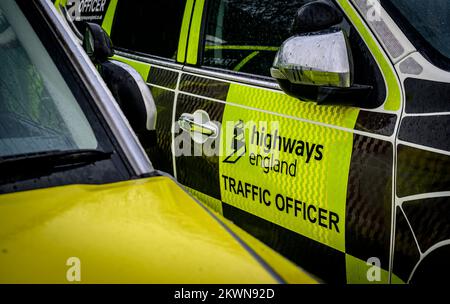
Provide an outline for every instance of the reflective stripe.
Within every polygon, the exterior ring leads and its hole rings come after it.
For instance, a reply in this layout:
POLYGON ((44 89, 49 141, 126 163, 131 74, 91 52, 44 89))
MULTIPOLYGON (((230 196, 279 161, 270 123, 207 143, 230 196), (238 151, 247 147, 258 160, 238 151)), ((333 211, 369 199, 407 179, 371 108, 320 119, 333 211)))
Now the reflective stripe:
POLYGON ((107 35, 111 35, 111 31, 114 18, 118 0, 111 0, 110 4, 109 5, 105 16, 102 24, 102 28, 109 34, 107 35))
POLYGON ((391 65, 383 54, 381 46, 378 45, 376 40, 367 28, 354 8, 345 0, 338 0, 338 2, 356 28, 373 55, 381 70, 387 86, 387 97, 383 108, 388 111, 398 111, 401 107, 401 97, 400 85, 396 75, 391 65))
POLYGON ((234 69, 234 71, 239 71, 252 59, 257 56, 260 52, 259 51, 255 51, 253 52, 242 60, 234 69))
POLYGON ((389 272, 385 270, 374 265, 368 264, 367 262, 346 253, 346 272, 347 284, 387 284, 389 281, 389 272), (369 281, 369 278, 373 279, 378 279, 375 275, 378 271, 380 275, 379 280, 369 281), (370 277, 375 276, 375 278, 370 277))
POLYGON ((218 214, 223 215, 222 205, 221 201, 203 193, 192 188, 188 187, 184 186, 190 193, 193 196, 203 203, 218 214))
POLYGON ((190 32, 189 37, 189 46, 187 54, 187 58, 186 62, 193 65, 197 64, 198 56, 198 49, 200 38, 201 27, 202 21, 203 11, 205 0, 196 0, 192 19, 190 32))
POLYGON ((66 5, 66 1, 68 0, 56 0, 54 3, 54 5, 58 11, 59 13, 60 11, 60 6, 64 6, 63 7, 66 5))
POLYGON ((194 4, 194 0, 187 0, 183 17, 181 30, 179 40, 177 56, 177 62, 182 63, 184 63, 186 59, 186 53, 188 37, 192 11, 194 4))
POLYGON ((289 230, 300 234, 343 253, 345 252, 345 212, 348 176, 353 144, 353 133, 293 119, 282 115, 292 115, 353 130, 359 113, 359 109, 347 107, 321 107, 312 103, 302 102, 283 93, 268 91, 232 83, 227 96, 227 104, 223 115, 221 141, 224 151, 232 144, 236 131, 224 127, 227 121, 235 122, 242 120, 245 124, 245 141, 249 152, 238 161, 232 164, 224 162, 226 154, 220 157, 221 197, 223 202, 289 230), (251 189, 251 196, 245 192, 239 192, 240 184, 251 189), (303 150, 306 145, 312 154, 317 153, 316 157, 307 157, 303 150), (250 105, 263 111, 242 109, 239 105, 250 105), (271 135, 269 147, 266 139, 271 135), (260 125, 259 122, 267 122, 267 125, 260 125), (254 150, 253 157, 249 154, 254 150), (262 147, 262 141, 267 145, 262 147))
POLYGON ((223 50, 241 50, 260 51, 278 51, 279 47, 264 46, 260 46, 240 45, 206 45, 205 48, 207 50, 214 50, 218 49, 223 50))
POLYGON ((151 66, 148 64, 138 61, 123 57, 123 56, 122 56, 117 55, 113 56, 113 59, 123 62, 130 65, 131 66, 141 75, 144 80, 147 80, 151 66))

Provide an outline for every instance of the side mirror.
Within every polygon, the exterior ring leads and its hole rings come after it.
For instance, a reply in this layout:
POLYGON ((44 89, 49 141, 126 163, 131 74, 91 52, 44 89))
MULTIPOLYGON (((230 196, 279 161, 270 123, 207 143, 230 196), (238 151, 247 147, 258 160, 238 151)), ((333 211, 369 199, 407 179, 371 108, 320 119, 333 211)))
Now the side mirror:
POLYGON ((94 63, 101 63, 107 60, 108 58, 113 56, 114 54, 113 46, 110 38, 100 25, 93 23, 85 23, 85 31, 83 37, 83 48, 94 63))
POLYGON ((145 81, 139 73, 132 67, 124 63, 110 59, 114 54, 113 46, 108 34, 99 25, 92 23, 86 23, 83 38, 83 48, 97 68, 102 78, 108 87, 128 121, 144 147, 147 148, 156 146, 157 141, 156 128, 157 110, 155 102, 151 92, 145 81))
POLYGON ((293 23, 293 31, 295 35, 284 42, 277 53, 270 73, 277 81, 282 89, 289 95, 305 101, 314 101, 321 105, 328 104, 355 105, 363 98, 367 97, 373 87, 353 84, 353 63, 352 54, 346 34, 336 25, 342 22, 343 18, 339 10, 327 2, 318 1, 307 4, 300 8, 293 23))

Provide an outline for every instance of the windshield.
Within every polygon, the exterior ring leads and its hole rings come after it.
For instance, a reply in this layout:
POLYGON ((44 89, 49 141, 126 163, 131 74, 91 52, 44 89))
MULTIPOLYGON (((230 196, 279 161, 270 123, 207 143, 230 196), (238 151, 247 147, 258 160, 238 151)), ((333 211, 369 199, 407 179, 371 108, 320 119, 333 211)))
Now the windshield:
POLYGON ((445 64, 446 68, 450 67, 450 0, 382 0, 383 5, 393 16, 395 21, 399 21, 401 26, 405 32, 413 40, 419 52, 425 52, 428 57, 437 65, 441 65, 445 64))
POLYGON ((87 119, 64 79, 36 34, 14 0, 0 0, 0 158, 40 152, 53 151, 96 149, 98 145, 95 135, 87 119))

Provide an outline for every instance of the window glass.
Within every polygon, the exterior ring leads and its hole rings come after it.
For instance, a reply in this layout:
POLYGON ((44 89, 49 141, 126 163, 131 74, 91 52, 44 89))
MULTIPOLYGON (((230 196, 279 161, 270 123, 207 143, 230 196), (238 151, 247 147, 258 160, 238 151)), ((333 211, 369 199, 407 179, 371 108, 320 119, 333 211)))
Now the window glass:
POLYGON ((175 0, 153 0, 149 1, 135 0, 119 0, 111 33, 111 38, 114 46, 136 52, 144 53, 169 59, 175 59, 177 51, 179 38, 185 5, 185 1, 175 0))
POLYGON ((291 36, 290 29, 295 14, 300 7, 313 0, 262 0, 258 1, 250 0, 208 0, 206 31, 203 58, 203 65, 219 68, 264 76, 270 76, 270 68, 277 51, 283 42, 291 36))
POLYGON ((394 15, 396 21, 398 20, 406 34, 411 37, 420 51, 424 51, 431 59, 439 65, 443 65, 445 68, 450 69, 450 0, 435 0, 431 1, 427 0, 383 0, 382 2, 389 12, 394 15))
POLYGON ((59 150, 97 149, 97 141, 89 123, 58 69, 28 22, 12 0, 1 0, 0 5, 0 157, 11 156, 59 150))
MULTIPOLYGON (((296 13, 301 6, 316 0, 281 0, 277 1, 265 0, 258 1, 248 0, 208 0, 203 55, 203 65, 206 66, 262 76, 271 77, 270 72, 276 53, 283 42, 292 35, 291 26, 296 13)), ((376 108, 384 102, 386 95, 385 83, 380 70, 370 51, 358 33, 348 20, 344 19, 340 26, 348 36, 354 65, 354 83, 368 85, 374 88, 368 98, 361 102, 361 108, 376 108)))

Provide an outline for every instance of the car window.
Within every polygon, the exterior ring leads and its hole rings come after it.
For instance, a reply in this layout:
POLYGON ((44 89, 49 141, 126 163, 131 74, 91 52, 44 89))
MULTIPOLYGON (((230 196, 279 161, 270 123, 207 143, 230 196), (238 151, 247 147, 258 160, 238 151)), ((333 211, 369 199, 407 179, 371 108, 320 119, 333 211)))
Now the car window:
POLYGON ((127 180, 132 176, 133 172, 129 169, 126 157, 109 128, 109 124, 97 105, 102 100, 94 101, 94 89, 86 86, 74 63, 79 59, 77 51, 64 48, 66 42, 57 35, 58 31, 45 13, 38 8, 36 1, 22 0, 0 0, 0 194, 13 192, 75 184, 104 184, 127 180))
POLYGON ((57 150, 96 149, 98 144, 92 128, 74 96, 47 52, 45 48, 25 18, 12 1, 1 1, 0 7, 0 157, 10 156, 57 150))
POLYGON ((115 47, 174 60, 176 57, 181 26, 185 5, 185 1, 173 0, 154 0, 150 1, 126 0, 119 0, 111 33, 111 38, 115 47))
POLYGON ((424 52, 434 63, 447 69, 450 69, 450 0, 435 0, 431 1, 419 0, 381 0, 385 7, 399 23, 407 35, 412 39, 419 51, 424 52))
MULTIPOLYGON (((202 62, 203 67, 207 67, 230 71, 239 72, 246 76, 261 76, 272 79, 270 72, 276 53, 283 42, 294 34, 290 30, 296 13, 303 5, 316 0, 284 0, 276 1, 264 0, 260 1, 242 0, 209 0, 207 7, 206 23, 204 27, 204 34, 202 62)), ((373 87, 372 93, 361 103, 361 108, 376 108, 385 102, 386 94, 385 82, 378 65, 370 51, 357 31, 348 19, 344 18, 340 26, 348 37, 351 50, 353 63, 355 67, 353 76, 355 84, 365 84, 373 87)))
POLYGON ((208 2, 203 54, 203 65, 212 67, 264 76, 270 76, 270 68, 277 51, 283 41, 291 36, 290 29, 295 14, 300 7, 313 0, 281 0, 277 1, 269 0, 256 1, 252 0, 212 0, 208 2))

